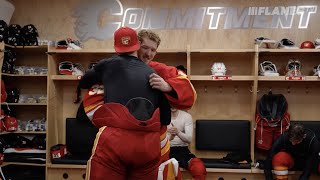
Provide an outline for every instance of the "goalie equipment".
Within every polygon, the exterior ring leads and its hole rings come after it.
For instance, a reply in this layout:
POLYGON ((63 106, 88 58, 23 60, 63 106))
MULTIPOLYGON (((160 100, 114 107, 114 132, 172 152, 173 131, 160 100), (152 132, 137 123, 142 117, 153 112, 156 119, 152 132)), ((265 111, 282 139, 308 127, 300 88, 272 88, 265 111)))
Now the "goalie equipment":
POLYGON ((310 41, 304 41, 303 43, 302 41, 300 48, 303 49, 314 49, 315 48, 314 44, 310 41))
POLYGON ((319 65, 314 67, 313 72, 314 72, 314 76, 320 76, 320 63, 319 65))
POLYGON ((301 76, 301 62, 299 60, 295 59, 290 59, 288 62, 287 66, 286 67, 286 76, 301 76))
POLYGON ((273 49, 277 48, 277 41, 262 37, 259 37, 255 39, 255 45, 256 43, 259 47, 260 48, 264 48, 273 49))
POLYGON ((80 41, 76 40, 72 40, 71 38, 68 38, 65 40, 66 39, 58 41, 56 45, 56 48, 59 49, 78 50, 82 49, 81 46, 81 45, 80 41))
POLYGON ((225 63, 220 62, 216 62, 212 65, 211 70, 212 75, 217 76, 225 76, 226 74, 227 69, 226 68, 224 64, 225 63))
POLYGON ((70 75, 72 75, 73 67, 73 63, 69 61, 63 61, 65 62, 60 62, 59 65, 59 74, 70 75))
POLYGON ((273 94, 270 91, 269 94, 264 94, 260 99, 257 104, 257 112, 255 122, 256 120, 255 135, 255 143, 257 148, 265 150, 269 150, 276 139, 286 130, 287 130, 290 124, 290 116, 287 111, 288 105, 286 98, 281 94, 273 94))
POLYGON ((84 70, 83 66, 79 63, 75 63, 73 64, 72 62, 68 61, 64 61, 59 63, 59 74, 70 75, 82 75, 80 76, 84 75, 84 70))
POLYGON ((278 45, 278 48, 283 49, 299 49, 295 44, 294 42, 288 39, 285 38, 281 40, 278 45))
POLYGON ((262 76, 279 76, 279 72, 278 74, 277 69, 275 65, 276 64, 274 64, 270 61, 262 61, 264 62, 260 63, 260 69, 259 74, 262 76))

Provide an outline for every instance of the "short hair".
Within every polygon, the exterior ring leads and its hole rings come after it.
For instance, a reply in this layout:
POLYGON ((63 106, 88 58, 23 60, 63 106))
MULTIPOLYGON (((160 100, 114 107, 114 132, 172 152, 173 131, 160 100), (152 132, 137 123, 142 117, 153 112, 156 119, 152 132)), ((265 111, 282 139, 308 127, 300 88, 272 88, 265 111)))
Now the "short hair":
POLYGON ((290 126, 288 132, 289 141, 290 140, 301 140, 304 138, 306 131, 305 133, 305 129, 304 126, 300 123, 295 123, 291 125, 290 126))
POLYGON ((148 30, 142 29, 144 30, 140 30, 138 33, 138 38, 140 42, 143 42, 143 38, 147 37, 148 38, 153 41, 157 43, 157 46, 158 48, 161 42, 161 40, 159 36, 154 32, 150 30, 148 30))
POLYGON ((176 66, 177 69, 183 71, 185 73, 187 73, 187 69, 182 65, 180 65, 176 66))

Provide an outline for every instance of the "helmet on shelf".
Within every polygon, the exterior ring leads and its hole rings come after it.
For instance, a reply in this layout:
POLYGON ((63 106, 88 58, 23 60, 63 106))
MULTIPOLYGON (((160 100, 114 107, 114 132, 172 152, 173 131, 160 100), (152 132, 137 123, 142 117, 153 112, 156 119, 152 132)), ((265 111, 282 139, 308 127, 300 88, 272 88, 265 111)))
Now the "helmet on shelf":
POLYGON ((313 70, 314 74, 314 76, 320 76, 320 64, 316 66, 315 66, 313 70))
POLYGON ((255 38, 255 45, 256 43, 259 47, 260 48, 264 48, 273 49, 277 48, 277 42, 278 41, 274 40, 268 38, 262 37, 257 37, 259 38, 255 38))
POLYGON ((286 76, 301 76, 301 62, 299 60, 295 59, 290 59, 287 64, 286 69, 286 76))
POLYGON ((270 61, 262 61, 264 62, 260 63, 260 67, 259 74, 262 76, 279 76, 279 74, 277 70, 276 65, 270 61))
POLYGON ((285 38, 281 40, 280 41, 278 45, 278 48, 283 49, 299 49, 292 40, 285 38))
POLYGON ((313 43, 314 42, 308 41, 304 41, 303 43, 302 41, 300 48, 303 49, 314 49, 315 47, 313 43))
POLYGON ((211 71, 212 75, 217 76, 222 76, 226 75, 226 72, 227 70, 223 62, 217 62, 213 63, 213 64, 211 68, 211 71))

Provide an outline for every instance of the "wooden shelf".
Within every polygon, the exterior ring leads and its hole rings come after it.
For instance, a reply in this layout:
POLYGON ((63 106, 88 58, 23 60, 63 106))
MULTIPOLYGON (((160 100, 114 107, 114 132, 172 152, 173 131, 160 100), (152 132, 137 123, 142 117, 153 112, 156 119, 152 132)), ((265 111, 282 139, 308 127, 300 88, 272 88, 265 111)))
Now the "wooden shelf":
POLYGON ((72 53, 70 54, 75 53, 80 53, 78 54, 84 53, 97 54, 104 53, 108 54, 109 53, 115 53, 114 49, 87 49, 75 50, 59 49, 55 49, 54 47, 50 47, 48 51, 48 54, 60 53, 65 54, 72 53))
POLYGON ((190 78, 190 80, 197 81, 253 81, 255 77, 253 76, 231 76, 231 80, 217 80, 213 79, 211 75, 191 75, 190 78))
POLYGON ((303 80, 286 80, 286 76, 258 76, 258 81, 291 81, 295 82, 304 81, 319 81, 320 83, 320 78, 317 76, 303 76, 306 78, 303 80))
POLYGON ((187 50, 185 49, 159 49, 158 48, 157 53, 187 53, 187 50))
MULTIPOLYGON (((114 49, 90 49, 72 50, 60 49, 56 49, 53 47, 51 47, 48 52, 49 54, 58 53, 88 53, 93 54, 98 53, 104 53, 108 54, 112 53, 116 53, 114 49)), ((157 52, 160 53, 186 53, 186 49, 158 49, 157 52)))
POLYGON ((259 53, 311 53, 320 52, 320 49, 266 49, 260 48, 259 51, 259 53))
POLYGON ((16 131, 12 132, 1 132, 0 135, 9 134, 11 133, 16 134, 46 134, 46 131, 16 131))
POLYGON ((82 76, 70 75, 52 75, 49 77, 53 80, 80 80, 82 76))
POLYGON ((253 49, 193 49, 192 48, 191 53, 244 53, 248 52, 252 53, 256 51, 253 49))
POLYGON ((1 103, 1 105, 5 105, 16 106, 45 106, 48 104, 46 103, 7 103, 3 102, 5 103, 1 103))
POLYGON ((55 164, 49 163, 48 162, 47 167, 51 168, 55 168, 70 169, 86 169, 86 166, 88 165, 83 165, 67 164, 55 164))
POLYGON ((47 77, 47 74, 42 75, 38 75, 37 73, 37 75, 27 74, 15 74, 3 73, 1 74, 5 76, 20 77, 47 77))
POLYGON ((5 43, 5 47, 13 48, 22 49, 46 49, 49 47, 46 45, 32 46, 14 46, 6 44, 5 43))
POLYGON ((17 165, 32 166, 41 166, 45 167, 47 165, 45 164, 41 164, 33 163, 29 163, 15 162, 3 162, 3 163, 0 167, 3 167, 9 165, 17 165))

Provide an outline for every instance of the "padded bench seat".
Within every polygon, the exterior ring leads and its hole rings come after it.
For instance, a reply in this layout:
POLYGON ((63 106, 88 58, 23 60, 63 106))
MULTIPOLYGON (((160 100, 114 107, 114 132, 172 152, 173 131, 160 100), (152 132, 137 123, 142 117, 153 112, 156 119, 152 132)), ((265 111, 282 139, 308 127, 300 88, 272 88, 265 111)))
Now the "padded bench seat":
POLYGON ((221 168, 238 169, 251 169, 251 164, 249 163, 240 163, 242 164, 226 162, 220 159, 210 158, 201 158, 201 159, 204 163, 206 168, 221 168))
MULTIPOLYGON (((247 120, 196 120, 196 146, 197 150, 227 151, 230 152, 241 152, 250 155, 250 122, 247 120)), ((221 168, 244 169, 251 169, 251 163, 241 163, 243 164, 227 162, 221 159, 213 158, 201 158, 207 168, 221 168)))

